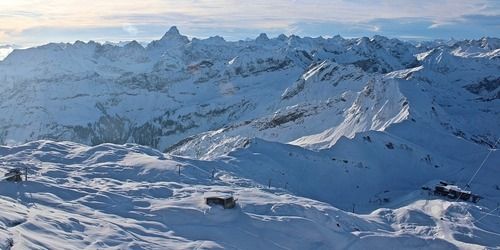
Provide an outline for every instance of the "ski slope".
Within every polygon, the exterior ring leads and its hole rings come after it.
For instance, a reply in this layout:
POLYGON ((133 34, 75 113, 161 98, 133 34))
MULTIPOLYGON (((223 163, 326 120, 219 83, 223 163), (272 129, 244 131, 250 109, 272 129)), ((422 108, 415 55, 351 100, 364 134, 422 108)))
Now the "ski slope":
MULTIPOLYGON (((314 152, 294 146, 255 140, 249 146, 214 161, 202 161, 167 155, 153 149, 134 144, 119 145, 107 144, 91 147, 70 142, 35 141, 21 146, 0 148, 0 159, 5 167, 28 167, 29 174, 27 182, 14 183, 2 181, 0 199, 0 242, 5 249, 197 249, 388 249, 480 249, 500 246, 500 218, 496 213, 476 223, 493 205, 488 199, 476 204, 439 199, 421 190, 419 184, 446 175, 439 172, 416 178, 410 183, 401 175, 400 182, 387 182, 388 176, 373 174, 380 171, 372 169, 369 176, 362 173, 358 166, 348 166, 331 162, 330 155, 343 155, 339 152, 314 152), (235 210, 204 204, 203 195, 214 192, 232 194, 238 199, 235 210), (382 182, 389 191, 382 195, 391 199, 388 203, 376 202, 377 193, 363 187, 382 182), (289 177, 287 186, 282 186, 279 170, 289 177), (348 212, 351 201, 355 203, 355 213, 348 212), (373 203, 362 202, 373 194, 373 203), (267 178, 272 178, 270 189, 267 185, 267 178), (360 190, 351 186, 355 183, 360 184, 360 190), (342 211, 335 206, 346 207, 342 211)), ((483 173, 499 175, 491 163, 499 160, 500 154, 494 153, 483 173)), ((494 198, 499 199, 498 192, 479 186, 472 191, 496 194, 494 198)))

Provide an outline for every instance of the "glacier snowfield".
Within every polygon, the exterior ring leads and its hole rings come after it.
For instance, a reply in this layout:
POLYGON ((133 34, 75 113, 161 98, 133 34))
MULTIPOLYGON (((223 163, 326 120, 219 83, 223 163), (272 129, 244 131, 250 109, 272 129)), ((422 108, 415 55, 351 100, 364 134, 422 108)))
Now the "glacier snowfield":
POLYGON ((34 48, 13 50, 0 64, 0 175, 13 168, 28 169, 28 181, 16 183, 0 180, 0 249, 500 249, 500 110, 500 39, 486 37, 478 40, 440 41, 413 43, 377 36, 370 38, 314 38, 282 35, 274 39, 262 34, 254 40, 231 42, 217 36, 205 39, 186 38, 173 26, 163 37, 144 46, 134 41, 117 45, 92 42, 53 43, 34 48), (441 180, 457 185, 483 197, 477 204, 438 196, 421 187, 432 187, 441 180), (238 201, 235 209, 205 205, 204 196, 215 194, 232 194, 238 201))

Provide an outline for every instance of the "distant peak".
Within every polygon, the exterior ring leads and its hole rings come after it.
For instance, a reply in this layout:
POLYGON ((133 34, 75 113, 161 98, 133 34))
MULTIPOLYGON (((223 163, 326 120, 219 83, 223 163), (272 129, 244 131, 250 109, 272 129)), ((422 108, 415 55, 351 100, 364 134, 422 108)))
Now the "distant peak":
POLYGON ((288 39, 288 37, 286 35, 282 34, 281 33, 278 37, 278 40, 284 41, 288 39))
POLYGON ((374 41, 385 41, 389 40, 387 37, 379 35, 374 35, 373 38, 374 41))
POLYGON ((332 39, 336 41, 340 41, 344 40, 344 38, 338 34, 332 37, 332 39))
POLYGON ((123 47, 127 48, 143 48, 143 46, 135 40, 132 41, 128 43, 123 47))
POLYGON ((74 45, 76 45, 80 46, 85 45, 85 42, 81 41, 82 40, 78 40, 74 42, 74 45))
POLYGON ((176 26, 172 26, 164 35, 161 39, 162 40, 170 40, 174 39, 186 37, 181 35, 177 27, 176 26))
POLYGON ((214 37, 210 37, 204 40, 211 43, 224 43, 225 41, 225 39, 223 37, 219 36, 212 36, 214 37))
POLYGON ((180 33, 177 27, 176 26, 172 26, 167 32, 166 34, 176 35, 180 35, 180 33))
POLYGON ((266 33, 261 33, 256 39, 257 42, 264 42, 269 40, 269 39, 266 33))
POLYGON ((172 26, 164 35, 158 42, 160 43, 153 42, 155 43, 152 43, 158 45, 161 44, 167 44, 172 45, 174 44, 181 45, 189 43, 189 40, 187 36, 182 36, 176 26, 172 26))

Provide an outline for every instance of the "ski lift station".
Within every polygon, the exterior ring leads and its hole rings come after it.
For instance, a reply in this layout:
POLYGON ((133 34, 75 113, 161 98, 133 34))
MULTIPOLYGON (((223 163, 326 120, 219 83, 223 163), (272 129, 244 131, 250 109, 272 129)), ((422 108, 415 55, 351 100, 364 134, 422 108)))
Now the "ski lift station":
POLYGON ((205 203, 210 206, 219 205, 220 205, 225 209, 230 209, 235 207, 236 205, 236 199, 230 194, 210 193, 212 194, 205 195, 205 203))
POLYGON ((451 185, 445 182, 441 181, 440 182, 440 183, 435 186, 434 190, 434 194, 436 195, 445 196, 452 199, 460 199, 464 201, 469 201, 470 199, 473 203, 477 203, 482 197, 478 195, 474 194, 470 191, 463 190, 459 187, 455 185, 451 185))

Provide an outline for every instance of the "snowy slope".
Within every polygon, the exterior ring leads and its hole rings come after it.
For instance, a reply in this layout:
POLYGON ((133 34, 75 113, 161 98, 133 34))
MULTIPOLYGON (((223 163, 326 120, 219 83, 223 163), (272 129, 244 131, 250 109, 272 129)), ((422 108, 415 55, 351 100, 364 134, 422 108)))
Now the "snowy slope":
POLYGON ((0 45, 0 61, 2 60, 10 54, 17 46, 13 45, 0 45))
POLYGON ((499 89, 500 67, 498 56, 491 56, 490 52, 474 57, 460 57, 456 49, 452 53, 446 48, 440 48, 418 55, 421 65, 414 68, 394 71, 383 75, 374 73, 368 73, 352 65, 340 65, 330 61, 324 61, 313 65, 293 84, 284 91, 279 102, 273 106, 275 112, 260 118, 208 132, 187 139, 171 148, 169 152, 200 158, 209 159, 226 153, 235 147, 241 146, 247 138, 259 137, 268 140, 289 143, 312 149, 330 148, 343 136, 351 138, 357 133, 368 131, 384 131, 397 124, 402 133, 414 134, 419 131, 425 134, 442 133, 459 137, 491 148, 500 136, 500 114, 498 94, 499 89), (418 125, 418 130, 413 129, 418 125))
MULTIPOLYGON (((68 142, 37 141, 15 147, 0 147, 0 156, 4 167, 29 167, 29 181, 18 183, 0 182, 3 191, 0 195, 0 242, 4 248, 19 249, 47 248, 52 249, 122 249, 126 248, 137 249, 257 249, 388 249, 479 249, 499 246, 500 221, 496 215, 476 222, 490 210, 488 201, 476 204, 441 200, 420 191, 418 185, 427 179, 438 178, 443 173, 439 171, 415 179, 415 183, 404 182, 407 188, 396 194, 392 192, 382 194, 391 197, 391 202, 382 204, 375 202, 370 205, 362 203, 365 188, 358 190, 348 185, 356 180, 365 184, 380 182, 386 177, 374 174, 377 170, 368 165, 368 170, 328 159, 333 155, 351 160, 344 152, 313 152, 293 146, 254 140, 249 147, 217 161, 208 162, 169 156, 149 148, 133 144, 122 145, 104 144, 94 147, 68 142), (219 207, 209 207, 203 203, 203 196, 214 192, 231 193, 239 200, 235 210, 225 210, 219 207), (329 204, 314 200, 308 197, 331 195, 333 204, 342 204, 344 198, 337 189, 350 190, 351 202, 356 202, 355 212, 365 211, 363 215, 342 211, 329 204), (275 171, 286 170, 290 177, 298 178, 296 171, 304 173, 301 180, 290 179, 287 187, 278 187, 280 180, 273 176, 272 188, 261 184, 275 171), (364 178, 362 171, 371 171, 369 180, 364 178), (338 175, 347 170, 351 171, 348 177, 338 175), (321 191, 309 193, 318 187, 321 191), (332 177, 327 179, 326 173, 331 173, 332 177)), ((372 143, 376 143, 385 136, 372 133, 372 143)), ((485 173, 498 175, 498 171, 489 165, 485 173)), ((388 188, 399 188, 401 184, 391 183, 388 188)), ((494 153, 492 160, 498 162, 500 154, 494 153)), ((473 191, 491 191, 490 186, 473 191)), ((481 178, 493 182, 492 178, 481 178)))

